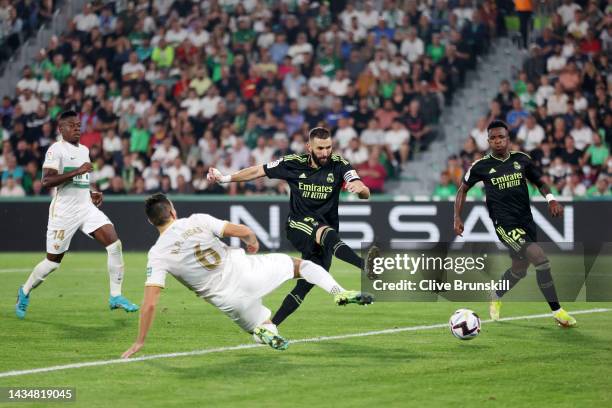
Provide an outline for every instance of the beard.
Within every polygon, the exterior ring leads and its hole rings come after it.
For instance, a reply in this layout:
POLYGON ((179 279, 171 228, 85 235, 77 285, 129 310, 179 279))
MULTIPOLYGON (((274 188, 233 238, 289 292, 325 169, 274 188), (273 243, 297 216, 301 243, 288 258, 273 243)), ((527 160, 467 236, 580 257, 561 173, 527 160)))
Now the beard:
POLYGON ((329 163, 329 158, 330 160, 331 155, 321 158, 317 157, 313 152, 312 157, 312 158, 314 162, 318 167, 322 167, 329 163))

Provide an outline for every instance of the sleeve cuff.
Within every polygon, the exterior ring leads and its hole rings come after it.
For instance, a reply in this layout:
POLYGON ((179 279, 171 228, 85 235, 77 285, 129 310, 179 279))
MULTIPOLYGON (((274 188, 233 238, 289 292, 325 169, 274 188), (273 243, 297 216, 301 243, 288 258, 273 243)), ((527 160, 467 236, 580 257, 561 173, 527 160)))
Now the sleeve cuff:
POLYGON ((225 236, 224 237, 225 230, 227 226, 229 223, 229 221, 224 221, 219 236, 220 238, 224 238, 225 236))

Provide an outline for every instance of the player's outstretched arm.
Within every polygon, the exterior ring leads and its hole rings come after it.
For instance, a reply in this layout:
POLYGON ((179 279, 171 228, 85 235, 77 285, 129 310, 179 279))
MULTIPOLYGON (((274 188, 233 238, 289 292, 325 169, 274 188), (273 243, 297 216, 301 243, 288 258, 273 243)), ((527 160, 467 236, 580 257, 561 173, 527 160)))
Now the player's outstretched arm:
POLYGON ((62 174, 59 174, 57 170, 50 168, 44 168, 41 182, 44 188, 50 188, 58 186, 70 180, 74 177, 80 175, 93 171, 92 163, 86 162, 76 169, 62 174))
POLYGON ((223 231, 223 237, 236 237, 241 239, 245 243, 247 248, 247 252, 252 253, 258 252, 259 247, 259 243, 255 234, 250 228, 243 224, 239 224, 227 223, 223 231))
POLYGON ((355 181, 348 182, 346 187, 347 191, 351 192, 352 193, 357 194, 360 199, 368 199, 370 196, 370 191, 368 187, 360 180, 353 180, 355 181))
POLYGON ((231 175, 223 175, 218 169, 211 167, 208 173, 207 178, 209 182, 223 183, 248 181, 256 179, 262 177, 266 175, 264 170, 263 165, 256 165, 241 170, 231 175))
POLYGON ((122 358, 128 358, 139 351, 144 345, 145 340, 154 318, 156 306, 158 302, 161 291, 161 288, 156 286, 145 286, 143 305, 140 310, 140 316, 139 333, 136 342, 126 351, 122 354, 122 358))
POLYGON ((456 197, 454 204, 454 220, 453 225, 455 234, 461 237, 464 230, 464 227, 461 215, 468 191, 470 187, 466 184, 462 183, 457 192, 456 197))

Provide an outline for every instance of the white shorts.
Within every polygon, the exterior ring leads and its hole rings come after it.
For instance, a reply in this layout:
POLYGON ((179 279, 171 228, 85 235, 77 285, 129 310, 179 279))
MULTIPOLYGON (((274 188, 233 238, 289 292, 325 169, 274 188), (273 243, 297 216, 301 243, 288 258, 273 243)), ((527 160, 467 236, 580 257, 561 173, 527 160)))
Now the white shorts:
POLYGON ((231 250, 229 266, 223 273, 221 286, 223 289, 217 294, 207 297, 207 301, 217 307, 244 330, 250 333, 258 326, 270 318, 272 312, 262 304, 262 298, 276 289, 285 282, 294 277, 294 268, 292 258, 284 254, 247 255, 241 250, 231 250))
POLYGON ((90 238, 94 238, 90 234, 104 225, 112 224, 108 217, 100 210, 91 203, 81 211, 71 214, 59 215, 55 212, 54 216, 49 218, 46 239, 46 247, 47 253, 54 254, 61 254, 67 251, 70 245, 71 240, 76 232, 79 229, 90 238))

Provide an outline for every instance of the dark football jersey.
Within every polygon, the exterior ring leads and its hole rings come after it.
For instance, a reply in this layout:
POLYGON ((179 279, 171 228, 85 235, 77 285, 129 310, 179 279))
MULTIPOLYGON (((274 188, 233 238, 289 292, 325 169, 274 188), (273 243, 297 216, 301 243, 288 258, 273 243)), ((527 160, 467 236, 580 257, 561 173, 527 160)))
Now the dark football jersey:
POLYGON ((495 224, 502 223, 514 223, 527 222, 532 220, 527 181, 531 182, 538 187, 542 187, 541 173, 529 155, 518 151, 511 151, 509 157, 505 160, 498 159, 489 154, 474 162, 464 177, 464 183, 470 187, 480 181, 484 183, 487 207, 491 218, 495 224))
POLYGON ((308 154, 301 155, 287 155, 280 159, 264 165, 264 170, 268 178, 283 179, 288 182, 290 189, 290 216, 301 217, 311 216, 316 218, 320 221, 329 225, 337 230, 339 226, 338 212, 339 196, 344 182, 349 182, 360 178, 347 160, 338 155, 333 154, 325 166, 318 168, 310 167, 310 158, 308 154))

